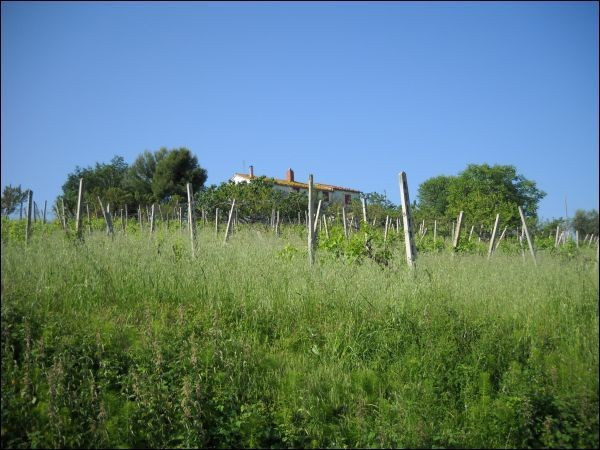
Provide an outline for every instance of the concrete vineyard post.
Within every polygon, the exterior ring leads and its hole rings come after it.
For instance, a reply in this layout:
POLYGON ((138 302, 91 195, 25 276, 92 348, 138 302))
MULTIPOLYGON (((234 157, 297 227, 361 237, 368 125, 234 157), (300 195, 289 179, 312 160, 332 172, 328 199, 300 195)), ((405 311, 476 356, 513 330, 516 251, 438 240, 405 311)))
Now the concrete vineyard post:
POLYGON ((192 187, 191 183, 187 183, 186 185, 188 204, 188 227, 190 235, 190 241, 192 256, 192 258, 195 258, 195 230, 193 212, 193 196, 192 187))
POLYGON ((499 214, 497 214, 496 217, 491 237, 489 244, 489 246, 487 258, 489 260, 491 257, 494 247, 494 243, 498 225, 499 221, 499 214))
POLYGON ((125 229, 126 229, 128 221, 128 207, 126 203, 125 205, 125 229))
POLYGON ((216 208, 215 211, 215 236, 219 235, 218 234, 218 228, 219 212, 219 208, 216 208))
POLYGON ((363 222, 366 223, 367 223, 367 217, 366 204, 366 200, 363 198, 361 198, 362 207, 363 217, 363 222))
POLYGON ((433 240, 434 244, 436 243, 437 233, 437 220, 434 220, 434 229, 433 240))
POLYGON ((31 233, 31 225, 32 203, 32 199, 33 193, 31 189, 28 190, 28 194, 27 215, 26 220, 25 239, 26 243, 28 243, 31 233))
POLYGON ((536 257, 535 254, 533 246, 528 229, 522 209, 519 205, 518 210, 521 218, 524 232, 527 239, 528 244, 529 248, 531 254, 535 265, 537 265, 536 257))
POLYGON ((277 210, 276 215, 275 233, 275 234, 278 238, 279 234, 279 228, 280 218, 280 214, 279 210, 277 210))
POLYGON ((457 221, 456 229, 454 234, 453 247, 455 251, 458 246, 460 238, 460 234, 463 216, 463 211, 460 211, 457 221))
POLYGON ((310 173, 308 183, 308 203, 307 222, 307 226, 308 234, 307 232, 308 248, 309 264, 311 267, 314 263, 314 241, 313 218, 313 175, 310 173))
POLYGON ((233 216, 235 204, 235 199, 233 199, 230 210, 228 218, 228 220, 225 233, 224 242, 225 243, 227 242, 228 238, 229 231, 231 227, 231 224, 233 216))
POLYGON ((150 233, 151 235, 154 231, 155 212, 155 206, 154 202, 151 206, 150 221, 150 233))
POLYGON ((413 226, 410 205, 409 193, 406 174, 404 171, 399 174, 399 181, 400 193, 402 208, 403 225, 404 231, 407 263, 411 268, 415 268, 416 256, 416 250, 413 238, 413 226))
POLYGON ((345 206, 343 206, 342 209, 342 216, 344 232, 344 235, 347 240, 348 237, 348 233, 347 226, 346 215, 345 206))
POLYGON ((319 217, 321 205, 321 200, 319 200, 316 213, 314 219, 314 232, 316 232, 318 223, 319 223, 319 217))
POLYGON ((88 202, 87 204, 86 202, 87 223, 88 221, 88 232, 91 234, 92 231, 90 215, 88 202))
POLYGON ((500 244, 500 243, 503 239, 507 230, 507 226, 506 225, 502 232, 499 239, 498 240, 494 248, 494 250, 495 252, 498 248, 500 244))
POLYGON ((328 227, 327 218, 324 214, 322 217, 322 220, 325 232, 326 238, 329 239, 329 234, 328 227))
POLYGON ((474 227, 474 226, 473 224, 470 230, 468 241, 469 243, 470 241, 473 233, 474 227))
POLYGON ((559 236, 560 226, 557 226, 555 238, 555 248, 559 247, 558 246, 559 240, 559 236))
POLYGON ((76 234, 78 238, 81 238, 82 233, 81 232, 81 207, 83 191, 83 178, 80 178, 79 183, 79 187, 77 203, 76 218, 76 234))
POLYGON ((97 196, 101 209, 101 211, 105 220, 105 222, 107 226, 107 234, 113 234, 113 228, 109 210, 107 204, 107 209, 105 210, 101 200, 99 196, 97 196))

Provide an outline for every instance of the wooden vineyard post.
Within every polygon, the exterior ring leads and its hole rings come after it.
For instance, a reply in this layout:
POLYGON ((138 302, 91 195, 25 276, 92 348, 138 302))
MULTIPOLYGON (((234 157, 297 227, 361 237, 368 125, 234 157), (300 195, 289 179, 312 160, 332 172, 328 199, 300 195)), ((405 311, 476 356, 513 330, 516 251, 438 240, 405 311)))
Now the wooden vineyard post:
POLYGON ((367 215, 366 206, 366 202, 364 198, 361 198, 362 207, 363 217, 363 221, 366 225, 367 221, 367 215))
POLYGON ((91 222, 89 209, 89 205, 90 204, 86 203, 87 223, 88 221, 88 231, 91 235, 92 231, 91 222))
POLYGON ((226 228, 224 240, 224 244, 227 242, 228 238, 229 231, 231 227, 231 224, 233 216, 235 204, 235 199, 233 199, 230 210, 228 218, 228 220, 226 228))
POLYGON ((453 249, 456 250, 458 246, 460 238, 460 234, 463 216, 463 211, 460 211, 457 221, 456 229, 454 235, 453 245, 453 249))
POLYGON ((401 202, 402 206, 403 224, 405 240, 406 256, 408 265, 412 268, 415 268, 416 258, 416 250, 413 238, 413 229, 412 218, 410 210, 410 206, 409 193, 406 174, 404 171, 399 174, 399 182, 401 202))
POLYGON ((27 215, 26 220, 25 239, 26 243, 28 243, 30 235, 31 235, 31 226, 32 202, 33 191, 29 188, 27 196, 28 194, 27 215))
POLYGON ((342 209, 342 219, 343 223, 344 235, 347 240, 348 237, 348 233, 346 215, 345 206, 343 206, 342 209))
POLYGON ((80 178, 79 183, 79 187, 77 204, 76 217, 76 234, 78 238, 82 238, 81 221, 81 207, 83 191, 83 178, 80 178))
POLYGON ((307 222, 307 226, 308 234, 307 232, 309 264, 311 267, 314 263, 314 242, 313 217, 313 175, 310 173, 308 183, 308 203, 307 222))
POLYGON ((521 218, 524 232, 527 239, 528 244, 529 248, 531 254, 535 265, 537 265, 536 257, 535 254, 533 246, 528 230, 522 210, 523 209, 519 206, 518 205, 518 210, 521 218))
POLYGON ((192 256, 192 258, 195 258, 195 244, 194 246, 195 238, 195 230, 193 212, 193 195, 191 183, 187 183, 186 186, 187 191, 188 207, 188 225, 190 236, 190 241, 192 256))
POLYGON ((218 226, 219 212, 219 208, 216 208, 215 211, 215 236, 219 235, 218 234, 218 226))
POLYGON ((500 236, 500 237, 495 245, 494 250, 495 251, 497 250, 500 244, 500 243, 503 239, 507 230, 507 226, 506 225, 502 232, 500 236))
POLYGON ((106 211, 105 210, 101 200, 99 196, 97 196, 101 209, 101 210, 107 226, 107 234, 115 235, 114 234, 113 227, 108 205, 106 211))
POLYGON ((494 242, 496 234, 499 221, 499 214, 497 214, 496 217, 492 233, 491 239, 490 239, 488 252, 487 259, 489 260, 491 257, 492 253, 494 249, 494 242))
POLYGON ((37 223, 37 206, 35 200, 33 203, 33 219, 34 223, 37 223))
POLYGON ((47 206, 47 202, 45 199, 44 204, 44 206, 42 222, 44 225, 46 222, 46 214, 47 206))

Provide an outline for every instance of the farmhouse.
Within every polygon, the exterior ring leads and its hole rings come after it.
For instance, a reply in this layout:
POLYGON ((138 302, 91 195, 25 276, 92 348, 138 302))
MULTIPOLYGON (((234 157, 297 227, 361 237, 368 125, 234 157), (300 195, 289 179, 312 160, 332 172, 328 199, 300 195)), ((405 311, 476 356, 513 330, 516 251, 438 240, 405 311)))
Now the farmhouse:
MULTIPOLYGON (((321 200, 325 205, 332 202, 338 202, 346 205, 350 204, 352 200, 360 198, 360 191, 353 189, 337 186, 320 183, 315 183, 314 188, 317 194, 316 200, 321 200)), ((273 178, 274 185, 275 189, 286 193, 295 192, 307 192, 309 184, 295 181, 293 169, 289 168, 286 173, 285 179, 281 179, 273 178)), ((248 183, 251 179, 255 177, 253 167, 251 166, 248 174, 235 173, 230 180, 236 183, 244 182, 248 183)))

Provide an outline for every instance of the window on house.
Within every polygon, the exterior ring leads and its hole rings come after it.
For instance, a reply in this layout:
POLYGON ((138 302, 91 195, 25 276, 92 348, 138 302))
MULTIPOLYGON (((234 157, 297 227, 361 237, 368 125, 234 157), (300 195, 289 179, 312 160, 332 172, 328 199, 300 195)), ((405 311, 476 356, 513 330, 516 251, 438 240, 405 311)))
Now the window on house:
POLYGON ((351 195, 349 194, 345 194, 345 205, 350 205, 351 201, 351 195))
POLYGON ((323 201, 325 202, 329 202, 329 192, 323 192, 323 201))

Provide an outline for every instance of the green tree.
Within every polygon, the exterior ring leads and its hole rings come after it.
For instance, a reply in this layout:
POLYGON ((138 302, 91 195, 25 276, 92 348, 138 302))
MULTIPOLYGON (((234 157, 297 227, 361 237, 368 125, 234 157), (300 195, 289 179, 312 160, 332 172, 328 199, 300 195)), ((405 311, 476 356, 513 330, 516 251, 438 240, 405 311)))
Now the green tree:
POLYGON ((124 179, 124 188, 133 195, 133 199, 135 203, 150 203, 154 201, 155 197, 153 191, 153 180, 156 168, 160 161, 166 157, 169 152, 164 147, 155 152, 145 151, 137 157, 129 169, 124 179))
POLYGON ((581 209, 577 209, 572 220, 572 226, 574 230, 578 231, 580 238, 582 238, 586 235, 594 233, 595 237, 599 235, 599 220, 598 211, 594 209, 587 211, 581 209))
POLYGON ((1 205, 2 215, 5 215, 7 217, 15 211, 18 205, 27 198, 28 190, 22 190, 21 186, 6 185, 2 193, 1 200, 1 205))
POLYGON ((160 202, 162 201, 169 200, 174 196, 181 198, 186 198, 187 194, 186 183, 191 183, 194 193, 202 189, 207 178, 207 171, 198 165, 197 157, 193 155, 188 149, 184 148, 170 150, 156 161, 154 173, 151 179, 151 187, 154 199, 160 202))
POLYGON ((423 215, 434 218, 445 216, 448 206, 448 191, 451 183, 455 177, 445 176, 442 175, 428 179, 419 186, 417 198, 418 198, 418 209, 423 215))
POLYGON ((511 226, 517 226, 520 222, 517 206, 521 206, 526 217, 532 221, 537 220, 537 212, 539 201, 547 194, 537 188, 536 183, 517 173, 515 167, 510 165, 498 165, 490 166, 486 164, 479 165, 469 164, 466 169, 454 177, 436 177, 428 180, 419 187, 419 211, 423 214, 431 214, 430 218, 439 218, 444 215, 447 220, 452 220, 456 218, 461 210, 464 211, 465 223, 470 224, 480 223, 490 227, 495 219, 496 214, 500 214, 502 223, 511 226))
MULTIPOLYGON (((93 167, 82 168, 77 166, 74 172, 68 174, 67 181, 63 184, 62 189, 63 193, 62 197, 64 201, 66 209, 72 212, 75 210, 79 188, 79 179, 84 178, 84 190, 83 201, 91 205, 97 202, 98 195, 106 206, 108 202, 113 210, 122 207, 127 203, 132 202, 132 197, 128 191, 123 187, 123 181, 129 167, 121 156, 116 156, 111 159, 110 164, 98 163, 93 167)), ((60 198, 58 198, 55 204, 56 207, 61 208, 60 198)))

